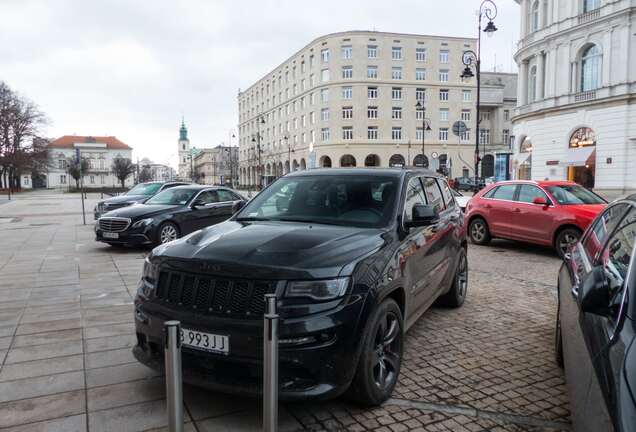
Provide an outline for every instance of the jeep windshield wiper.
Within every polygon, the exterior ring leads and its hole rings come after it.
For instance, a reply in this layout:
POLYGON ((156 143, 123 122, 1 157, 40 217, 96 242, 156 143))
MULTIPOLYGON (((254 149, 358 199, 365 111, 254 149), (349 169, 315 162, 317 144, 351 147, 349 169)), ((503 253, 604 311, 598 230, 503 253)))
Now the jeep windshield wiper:
POLYGON ((271 219, 260 217, 255 217, 252 216, 248 217, 239 217, 234 220, 238 221, 268 221, 271 219))
POLYGON ((317 220, 298 218, 277 218, 276 221, 291 222, 307 223, 314 224, 335 225, 343 226, 343 223, 332 221, 317 220))

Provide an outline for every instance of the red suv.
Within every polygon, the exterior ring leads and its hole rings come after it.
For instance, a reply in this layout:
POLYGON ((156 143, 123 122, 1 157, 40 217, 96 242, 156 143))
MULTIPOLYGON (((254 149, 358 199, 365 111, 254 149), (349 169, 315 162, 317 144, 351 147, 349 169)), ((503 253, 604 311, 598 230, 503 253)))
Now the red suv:
POLYGON ((473 244, 486 245, 495 237, 553 246, 560 256, 564 255, 570 245, 577 242, 584 231, 592 221, 604 208, 607 202, 601 197, 573 182, 559 181, 505 181, 488 186, 476 194, 469 202, 466 209, 466 218, 468 222, 469 236, 473 244))

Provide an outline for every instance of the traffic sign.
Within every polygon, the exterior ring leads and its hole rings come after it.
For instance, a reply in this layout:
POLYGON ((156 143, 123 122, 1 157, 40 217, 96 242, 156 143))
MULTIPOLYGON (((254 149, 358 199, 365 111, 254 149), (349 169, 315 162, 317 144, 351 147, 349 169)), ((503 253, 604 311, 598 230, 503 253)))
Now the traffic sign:
POLYGON ((437 152, 432 152, 431 155, 432 159, 437 159, 439 155, 438 154, 437 152))
POLYGON ((467 131, 467 126, 465 122, 461 121, 455 121, 452 127, 453 134, 457 136, 467 131))

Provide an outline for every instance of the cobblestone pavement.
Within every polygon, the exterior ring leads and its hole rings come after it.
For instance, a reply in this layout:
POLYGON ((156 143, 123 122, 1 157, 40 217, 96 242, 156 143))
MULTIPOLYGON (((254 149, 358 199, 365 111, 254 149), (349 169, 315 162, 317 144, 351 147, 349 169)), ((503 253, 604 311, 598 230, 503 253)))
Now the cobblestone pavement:
MULTIPOLYGON (((164 382, 159 375, 135 362, 130 352, 134 339, 132 300, 146 250, 118 249, 93 242, 92 225, 82 226, 80 201, 76 195, 32 192, 0 207, 0 431, 126 431, 165 430, 164 382)), ((365 409, 340 399, 328 402, 293 403, 281 408, 281 430, 412 431, 528 431, 569 429, 569 412, 562 371, 555 366, 552 343, 556 295, 554 290, 559 262, 550 250, 506 242, 496 242, 489 247, 469 247, 470 285, 467 302, 459 309, 432 308, 408 331, 401 377, 392 399, 380 408, 365 409)), ((185 386, 186 431, 259 430, 260 401, 217 394, 185 386)), ((89 199, 87 209, 96 201, 89 199)))

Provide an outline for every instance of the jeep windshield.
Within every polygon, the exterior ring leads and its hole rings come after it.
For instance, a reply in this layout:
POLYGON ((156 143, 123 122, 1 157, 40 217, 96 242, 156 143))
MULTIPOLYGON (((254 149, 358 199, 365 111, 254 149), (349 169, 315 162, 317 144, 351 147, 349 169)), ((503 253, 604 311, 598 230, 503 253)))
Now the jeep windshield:
POLYGON ((155 194, 161 187, 161 183, 142 183, 137 185, 127 192, 126 195, 136 195, 151 196, 155 194))
POLYGON ((398 178, 387 176, 351 175, 306 175, 281 178, 248 203, 238 216, 237 221, 263 220, 297 222, 376 228, 387 226, 395 214, 398 178))

